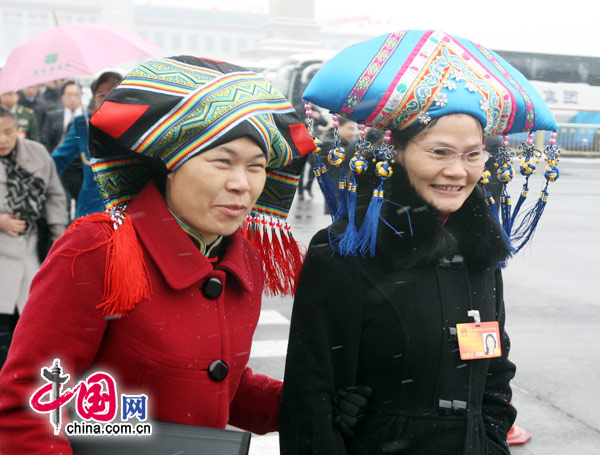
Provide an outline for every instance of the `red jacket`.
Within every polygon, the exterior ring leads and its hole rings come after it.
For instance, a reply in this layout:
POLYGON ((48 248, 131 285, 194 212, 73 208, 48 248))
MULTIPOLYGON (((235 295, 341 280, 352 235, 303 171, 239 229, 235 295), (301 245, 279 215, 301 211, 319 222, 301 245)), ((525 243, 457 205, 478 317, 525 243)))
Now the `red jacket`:
MULTIPOLYGON (((151 298, 138 303, 126 318, 104 318, 96 306, 102 299, 106 249, 102 247, 82 254, 74 261, 71 250, 85 250, 98 241, 100 229, 97 223, 84 223, 79 229, 71 229, 59 239, 32 284, 30 296, 17 327, 6 364, 0 374, 0 451, 1 455, 54 453, 71 454, 71 449, 64 435, 65 417, 61 435, 54 437, 48 414, 38 414, 29 407, 30 395, 45 382, 40 376, 40 368, 51 366, 53 358, 59 358, 64 372, 74 378, 102 370, 112 374, 117 383, 117 393, 147 394, 150 419, 222 428, 229 424, 260 434, 277 430, 281 382, 253 373, 246 365, 249 358, 252 338, 260 313, 262 286, 262 273, 254 247, 238 232, 226 239, 224 255, 214 269, 176 222, 154 184, 150 182, 129 206, 127 212, 131 217, 142 247, 151 285, 151 298), (207 370, 214 360, 223 360, 229 367, 229 374, 220 382, 210 379, 207 370), (202 290, 204 283, 212 277, 220 279, 224 291, 215 299, 206 298, 202 290)), ((75 386, 72 378, 63 388, 75 386)))

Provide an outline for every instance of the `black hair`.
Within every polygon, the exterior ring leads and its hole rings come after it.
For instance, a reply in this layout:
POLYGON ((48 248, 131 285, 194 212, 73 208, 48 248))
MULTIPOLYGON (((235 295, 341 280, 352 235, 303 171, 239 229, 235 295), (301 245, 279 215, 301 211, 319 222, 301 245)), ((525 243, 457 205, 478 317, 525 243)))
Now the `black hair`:
POLYGON ((487 340, 491 338, 494 342, 494 348, 498 347, 497 346, 497 343, 495 337, 490 333, 488 333, 485 338, 485 348, 486 354, 490 354, 492 353, 488 352, 487 340))
POLYGON ((72 80, 69 80, 62 86, 61 91, 61 96, 63 96, 65 92, 67 87, 71 85, 73 85, 77 86, 76 82, 72 80))
POLYGON ((351 122, 353 121, 344 117, 338 116, 339 127, 340 126, 342 126, 349 122, 351 122))
POLYGON ((492 136, 488 138, 487 138, 485 142, 485 146, 487 151, 488 151, 494 155, 498 152, 498 150, 502 145, 503 139, 499 136, 492 136))
POLYGON ((12 118, 16 125, 16 118, 14 114, 7 108, 3 105, 0 104, 0 118, 8 117, 12 118))
POLYGON ((93 95, 95 95, 98 87, 103 84, 107 82, 113 82, 117 84, 122 81, 122 77, 119 73, 111 71, 107 71, 102 73, 91 85, 91 90, 93 95))

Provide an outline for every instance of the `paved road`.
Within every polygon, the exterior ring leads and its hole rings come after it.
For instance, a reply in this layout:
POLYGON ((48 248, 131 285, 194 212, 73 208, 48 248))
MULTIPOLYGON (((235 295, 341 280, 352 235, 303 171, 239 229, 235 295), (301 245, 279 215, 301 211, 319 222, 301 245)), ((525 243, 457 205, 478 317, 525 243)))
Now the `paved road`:
MULTIPOLYGON (((517 375, 512 384, 514 391, 513 401, 519 412, 517 423, 532 434, 532 439, 525 445, 511 448, 514 455, 600 455, 600 344, 596 340, 600 338, 600 268, 598 264, 600 249, 600 160, 565 158, 560 163, 563 176, 549 187, 550 199, 532 245, 511 260, 504 274, 508 330, 512 340, 511 358, 518 366, 517 375)), ((257 371, 282 379, 292 303, 291 299, 266 299, 255 338, 250 365, 257 371)), ((328 225, 328 217, 323 214, 323 199, 317 195, 315 199, 295 202, 289 217, 296 237, 307 244, 315 230, 328 225)), ((251 455, 279 455, 277 435, 252 436, 251 455)), ((539 176, 532 179, 530 198, 535 198, 544 178, 539 176)), ((519 194, 520 182, 509 188, 514 200, 519 194)), ((315 181, 315 196, 318 189, 315 181)))

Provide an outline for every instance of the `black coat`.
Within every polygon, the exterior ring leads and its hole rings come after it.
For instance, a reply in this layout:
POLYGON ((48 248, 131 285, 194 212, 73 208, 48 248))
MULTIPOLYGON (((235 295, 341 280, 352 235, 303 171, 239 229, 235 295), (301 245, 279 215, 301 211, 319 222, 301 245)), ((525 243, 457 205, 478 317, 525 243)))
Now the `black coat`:
POLYGON ((48 111, 46 117, 45 122, 40 134, 42 142, 50 153, 59 145, 63 136, 64 128, 64 109, 48 111))
POLYGON ((451 215, 443 227, 437 212, 423 201, 408 184, 404 170, 395 164, 395 176, 388 183, 386 197, 405 206, 410 214, 414 236, 410 236, 406 213, 389 203, 384 204, 382 215, 397 231, 403 231, 402 239, 380 222, 376 258, 343 258, 333 253, 328 241, 328 230, 321 231, 312 240, 300 278, 293 309, 280 418, 280 454, 423 454, 508 454, 506 435, 517 413, 510 404, 511 394, 509 385, 516 368, 508 359, 509 340, 504 328, 504 309, 501 274, 498 264, 509 256, 509 247, 501 229, 489 211, 479 190, 475 190, 459 211, 451 215), (457 323, 474 322, 466 315, 469 309, 479 309, 482 321, 500 321, 502 358, 465 361, 460 359, 456 337, 451 331, 457 323), (355 438, 345 441, 333 425, 331 404, 333 391, 354 385, 369 385, 373 390, 366 413, 356 429, 355 438), (456 410, 447 412, 440 405, 440 399, 455 403, 456 410), (467 412, 460 412, 460 402, 466 403, 467 412))

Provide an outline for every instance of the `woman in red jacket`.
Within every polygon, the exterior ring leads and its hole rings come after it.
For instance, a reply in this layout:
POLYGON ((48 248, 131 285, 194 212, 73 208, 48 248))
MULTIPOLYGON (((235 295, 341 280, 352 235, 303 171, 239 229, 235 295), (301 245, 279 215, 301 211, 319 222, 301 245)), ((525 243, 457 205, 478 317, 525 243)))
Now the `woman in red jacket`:
POLYGON ((265 80, 251 72, 231 64, 187 57, 152 60, 132 70, 107 98, 90 122, 90 147, 95 177, 108 210, 79 219, 57 242, 32 284, 30 297, 17 328, 7 362, 0 375, 0 453, 72 454, 68 439, 60 431, 60 414, 51 421, 60 434, 54 436, 48 414, 36 413, 29 404, 33 393, 45 384, 39 373, 58 359, 63 373, 74 379, 63 384, 61 393, 77 384, 76 380, 97 372, 107 372, 115 381, 120 394, 146 394, 149 419, 221 428, 229 424, 260 434, 277 430, 281 382, 252 372, 248 365, 252 337, 259 317, 264 280, 272 293, 289 293, 293 287, 294 268, 302 262, 285 222, 302 164, 298 158, 314 149, 314 142, 286 99, 265 80), (239 229, 254 207, 249 229, 239 229), (253 235, 258 249, 247 239, 253 235), (264 256, 272 259, 265 265, 264 256))

